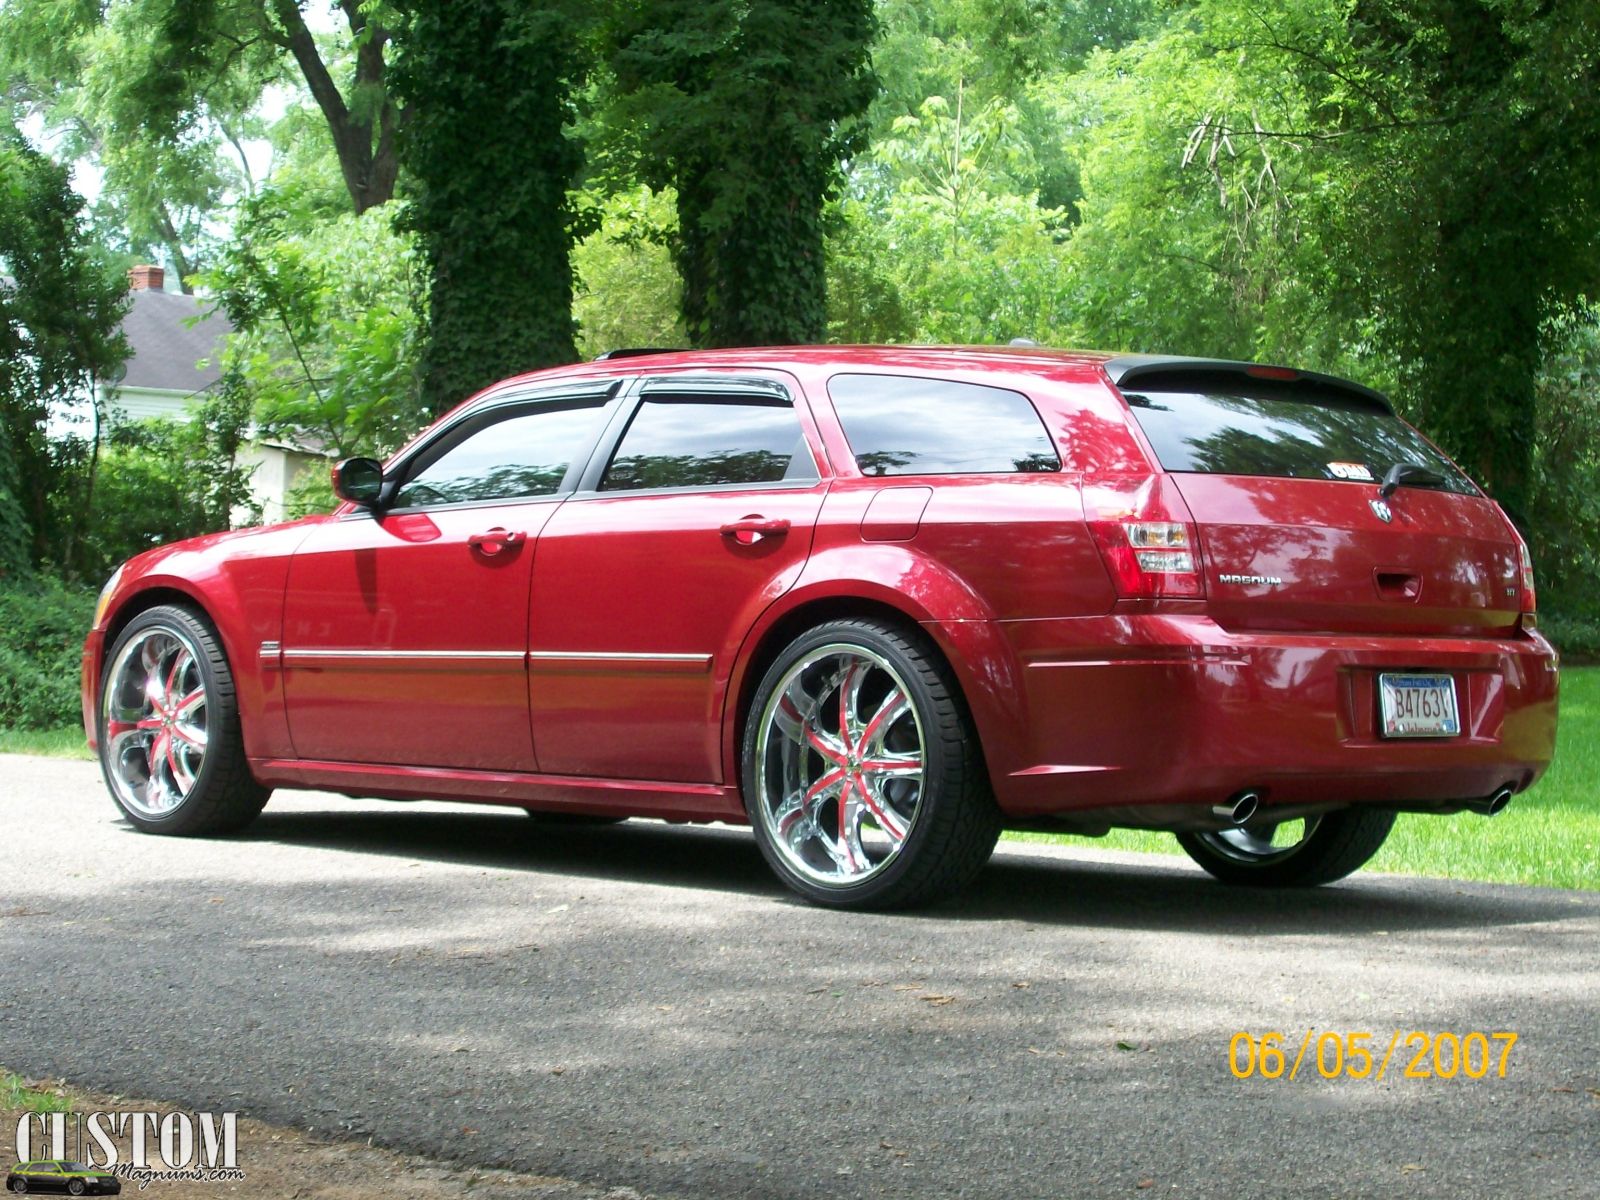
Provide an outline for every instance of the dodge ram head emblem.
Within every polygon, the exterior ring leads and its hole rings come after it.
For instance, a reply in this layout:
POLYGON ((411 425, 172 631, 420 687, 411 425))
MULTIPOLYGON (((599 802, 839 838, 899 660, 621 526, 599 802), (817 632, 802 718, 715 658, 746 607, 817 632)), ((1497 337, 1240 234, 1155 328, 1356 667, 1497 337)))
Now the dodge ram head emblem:
POLYGON ((1387 524, 1392 521, 1392 510, 1385 500, 1381 498, 1369 499, 1369 505, 1376 516, 1387 524))

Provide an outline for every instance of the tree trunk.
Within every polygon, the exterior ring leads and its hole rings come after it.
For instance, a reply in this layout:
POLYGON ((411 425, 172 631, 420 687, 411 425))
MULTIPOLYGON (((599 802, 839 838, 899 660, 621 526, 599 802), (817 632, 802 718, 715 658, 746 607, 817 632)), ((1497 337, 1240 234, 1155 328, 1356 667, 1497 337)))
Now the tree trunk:
POLYGON ((357 215, 386 202, 393 197, 398 165, 395 149, 395 134, 405 115, 387 93, 385 82, 385 50, 390 39, 387 29, 370 23, 355 0, 341 2, 353 36, 361 40, 357 50, 354 94, 375 90, 383 94, 376 119, 355 116, 320 56, 315 40, 294 0, 273 0, 274 13, 283 28, 282 42, 295 59, 329 128, 344 181, 357 215))

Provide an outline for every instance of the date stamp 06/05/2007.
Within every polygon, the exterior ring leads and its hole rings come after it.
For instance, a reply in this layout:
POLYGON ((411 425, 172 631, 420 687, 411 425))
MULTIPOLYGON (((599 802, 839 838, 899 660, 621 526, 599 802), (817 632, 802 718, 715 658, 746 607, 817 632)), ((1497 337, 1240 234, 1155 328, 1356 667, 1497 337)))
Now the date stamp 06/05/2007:
POLYGON ((1296 1079, 1302 1072, 1329 1080, 1340 1078, 1382 1081, 1392 1066, 1400 1077, 1410 1079, 1505 1079, 1512 1049, 1520 1035, 1507 1031, 1435 1032, 1394 1030, 1385 1045, 1379 1036, 1367 1031, 1338 1032, 1308 1029, 1293 1052, 1294 1041, 1281 1032, 1237 1032, 1228 1043, 1228 1066, 1235 1078, 1296 1079))

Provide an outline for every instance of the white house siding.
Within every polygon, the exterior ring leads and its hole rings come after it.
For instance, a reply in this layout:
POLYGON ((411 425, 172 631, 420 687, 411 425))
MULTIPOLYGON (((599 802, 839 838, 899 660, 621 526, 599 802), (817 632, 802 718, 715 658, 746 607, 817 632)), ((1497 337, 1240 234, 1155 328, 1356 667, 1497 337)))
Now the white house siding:
MULTIPOLYGON (((283 447, 259 442, 251 442, 240 448, 238 461, 241 466, 255 468, 251 477, 252 502, 261 507, 263 524, 287 519, 286 499, 297 484, 312 470, 327 470, 328 462, 321 457, 289 450, 283 447)), ((246 513, 236 512, 232 518, 236 526, 246 519, 246 513)))
POLYGON ((109 406, 121 414, 124 419, 131 421, 158 419, 187 421, 191 415, 188 393, 159 389, 123 386, 110 390, 108 397, 109 406))

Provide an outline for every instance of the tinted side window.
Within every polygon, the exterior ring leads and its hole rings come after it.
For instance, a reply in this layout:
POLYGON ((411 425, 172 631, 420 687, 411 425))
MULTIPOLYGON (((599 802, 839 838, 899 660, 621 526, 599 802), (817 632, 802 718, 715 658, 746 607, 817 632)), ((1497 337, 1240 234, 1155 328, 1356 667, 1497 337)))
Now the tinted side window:
POLYGON ((574 456, 588 448, 595 434, 605 402, 599 400, 553 403, 495 418, 487 413, 485 423, 418 468, 400 488, 394 502, 396 507, 428 506, 451 503, 536 497, 557 493, 574 456))
POLYGON ((601 481, 600 491, 768 483, 789 480, 813 480, 818 477, 794 410, 786 400, 753 396, 715 398, 699 396, 646 398, 634 414, 601 481))
POLYGON ((827 388, 860 470, 866 475, 892 475, 1059 471, 1060 461, 1046 429, 1028 397, 1011 390, 951 381, 908 377, 846 374, 832 377, 827 388))

